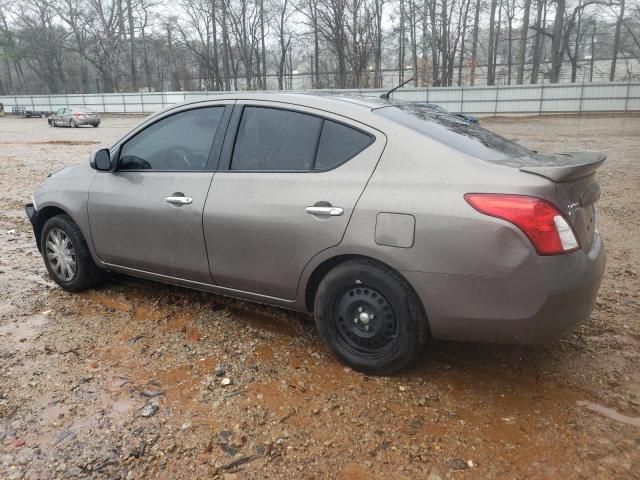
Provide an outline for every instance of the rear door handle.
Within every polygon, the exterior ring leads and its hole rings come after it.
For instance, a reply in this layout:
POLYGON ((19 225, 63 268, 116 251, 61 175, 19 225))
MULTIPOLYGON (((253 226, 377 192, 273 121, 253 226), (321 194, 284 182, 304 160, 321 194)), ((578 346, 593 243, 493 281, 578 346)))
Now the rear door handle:
POLYGON ((343 208, 338 207, 326 206, 310 206, 305 209, 306 213, 314 215, 323 216, 341 216, 344 212, 343 208))
POLYGON ((191 197, 181 196, 169 196, 165 198, 166 203, 167 202, 176 205, 183 205, 190 204, 194 201, 191 197))

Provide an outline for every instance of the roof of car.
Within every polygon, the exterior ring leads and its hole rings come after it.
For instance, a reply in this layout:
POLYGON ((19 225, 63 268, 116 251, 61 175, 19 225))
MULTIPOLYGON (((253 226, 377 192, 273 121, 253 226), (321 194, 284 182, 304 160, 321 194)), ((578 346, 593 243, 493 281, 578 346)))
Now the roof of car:
POLYGON ((179 104, 182 105, 194 104, 202 102, 221 100, 245 100, 268 101, 288 103, 304 106, 319 108, 327 108, 332 105, 336 107, 341 107, 347 109, 365 109, 370 111, 375 109, 393 104, 393 101, 382 99, 377 96, 368 96, 348 94, 336 94, 329 91, 324 92, 302 93, 268 92, 240 92, 226 93, 218 95, 213 95, 200 99, 196 99, 179 104))

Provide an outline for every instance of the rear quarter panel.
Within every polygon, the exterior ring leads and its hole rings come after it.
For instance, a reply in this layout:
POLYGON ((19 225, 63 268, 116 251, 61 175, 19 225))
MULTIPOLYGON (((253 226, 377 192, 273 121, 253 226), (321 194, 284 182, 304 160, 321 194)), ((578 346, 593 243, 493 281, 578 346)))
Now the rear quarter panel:
POLYGON ((383 127, 388 139, 387 146, 375 171, 357 205, 341 244, 324 252, 313 260, 303 275, 302 285, 316 266, 331 256, 350 254, 369 256, 385 263, 401 272, 419 272, 496 278, 505 277, 535 252, 526 236, 509 222, 479 214, 464 199, 464 193, 477 192, 517 193, 537 196, 555 202, 556 191, 551 181, 538 176, 521 172, 517 169, 495 165, 465 155, 445 145, 402 127, 390 124, 383 127), (382 212, 412 215, 415 219, 414 243, 409 249, 380 245, 375 242, 376 216, 382 212))

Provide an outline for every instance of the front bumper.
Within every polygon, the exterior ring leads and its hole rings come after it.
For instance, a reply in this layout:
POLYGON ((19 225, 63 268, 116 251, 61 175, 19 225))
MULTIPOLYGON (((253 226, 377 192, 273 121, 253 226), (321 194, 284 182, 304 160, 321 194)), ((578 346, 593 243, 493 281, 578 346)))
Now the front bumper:
POLYGON ((522 265, 505 277, 499 278, 407 272, 403 273, 415 289, 424 304, 433 337, 438 339, 513 344, 539 344, 548 342, 563 335, 590 316, 605 268, 606 260, 604 244, 600 235, 596 234, 590 252, 585 252, 581 250, 567 255, 551 256, 532 255, 522 265))
POLYGON ((25 210, 33 229, 37 247, 39 251, 41 251, 41 247, 39 238, 39 234, 41 230, 40 216, 33 203, 27 203, 25 206, 25 210))

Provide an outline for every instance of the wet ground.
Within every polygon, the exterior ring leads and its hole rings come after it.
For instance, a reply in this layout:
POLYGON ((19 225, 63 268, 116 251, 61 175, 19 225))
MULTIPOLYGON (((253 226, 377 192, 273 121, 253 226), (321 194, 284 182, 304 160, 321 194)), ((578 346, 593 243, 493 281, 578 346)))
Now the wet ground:
POLYGON ((87 159, 89 151, 127 131, 139 118, 106 117, 99 129, 48 129, 44 120, 0 118, 0 387, 0 478, 337 478, 341 479, 550 478, 640 478, 640 164, 640 117, 538 117, 483 120, 487 127, 538 150, 604 150, 610 157, 598 173, 602 188, 598 221, 608 249, 608 268, 592 318, 571 335, 545 347, 530 348, 432 342, 412 369, 391 378, 370 377, 348 370, 330 356, 306 316, 125 277, 113 277, 101 287, 81 294, 67 294, 49 280, 22 209, 31 192, 55 169, 87 159))

